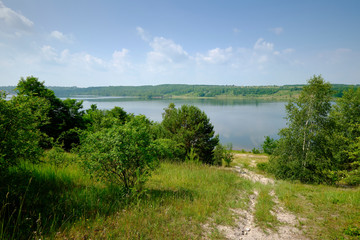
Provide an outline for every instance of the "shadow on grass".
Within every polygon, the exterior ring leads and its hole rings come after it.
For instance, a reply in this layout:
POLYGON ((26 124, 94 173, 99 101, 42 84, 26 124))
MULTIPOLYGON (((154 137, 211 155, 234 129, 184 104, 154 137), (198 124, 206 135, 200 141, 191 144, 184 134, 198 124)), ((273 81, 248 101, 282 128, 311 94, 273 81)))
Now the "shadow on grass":
POLYGON ((138 203, 139 199, 142 203, 150 202, 154 205, 160 205, 167 204, 176 200, 188 200, 193 201, 194 195, 191 191, 181 188, 177 190, 155 189, 147 189, 145 194, 138 197, 132 197, 130 193, 120 186, 103 186, 90 181, 86 184, 73 177, 63 174, 58 174, 51 170, 44 170, 15 168, 10 171, 0 176, 0 239, 22 239, 43 238, 45 233, 48 237, 60 230, 81 219, 93 219, 99 216, 107 216, 115 213, 124 208, 138 203))
POLYGON ((176 190, 150 189, 146 191, 146 195, 143 198, 143 200, 161 203, 172 201, 179 199, 191 201, 195 200, 194 199, 194 194, 192 191, 182 188, 176 190))
POLYGON ((0 239, 27 239, 40 236, 44 233, 49 233, 54 232, 58 229, 81 218, 93 218, 99 215, 108 215, 124 207, 128 202, 127 193, 123 188, 114 186, 105 187, 81 185, 69 176, 57 176, 56 173, 49 171, 47 172, 33 171, 17 168, 0 176, 0 199, 1 203, 0 220, 0 239))

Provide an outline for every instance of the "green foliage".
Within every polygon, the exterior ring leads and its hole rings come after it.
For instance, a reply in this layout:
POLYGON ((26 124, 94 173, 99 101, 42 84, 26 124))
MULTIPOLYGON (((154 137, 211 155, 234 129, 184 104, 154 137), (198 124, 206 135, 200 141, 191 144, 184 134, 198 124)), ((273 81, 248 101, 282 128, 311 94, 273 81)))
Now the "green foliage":
POLYGON ((356 236, 360 238, 360 228, 355 226, 349 226, 348 228, 344 229, 344 233, 349 236, 354 236, 354 237, 356 236))
POLYGON ((83 118, 86 124, 86 127, 88 131, 95 132, 100 130, 104 128, 110 128, 114 126, 120 126, 131 119, 132 115, 128 115, 122 108, 118 107, 117 106, 110 110, 99 110, 95 104, 93 104, 90 109, 86 110, 86 114, 84 114, 83 118))
POLYGON ((314 76, 303 89, 298 99, 291 101, 286 105, 287 119, 287 123, 288 127, 280 130, 279 134, 280 138, 278 142, 278 146, 270 159, 272 172, 279 178, 292 179, 297 179, 303 182, 322 182, 326 180, 322 170, 329 169, 333 169, 332 158, 329 147, 329 137, 331 133, 331 126, 329 118, 329 114, 331 107, 331 85, 325 82, 321 76, 314 76))
POLYGON ((214 165, 220 166, 224 163, 226 167, 230 167, 230 165, 234 158, 234 154, 232 152, 232 144, 230 144, 226 145, 226 146, 219 143, 218 143, 214 150, 213 149, 214 155, 214 165))
POLYGON ((337 167, 341 170, 352 170, 351 164, 355 161, 359 161, 360 157, 360 89, 355 90, 351 89, 346 91, 341 98, 337 100, 333 110, 331 113, 331 117, 335 125, 331 143, 332 144, 333 154, 336 160, 337 167))
POLYGON ((218 143, 215 148, 213 152, 214 152, 214 160, 213 164, 218 166, 222 166, 222 164, 224 157, 226 149, 225 148, 222 144, 218 143))
POLYGON ((130 121, 122 126, 114 126, 110 128, 105 128, 93 133, 90 132, 83 137, 81 144, 80 153, 83 159, 84 166, 98 177, 108 182, 123 185, 126 189, 135 188, 140 189, 152 170, 156 168, 158 164, 156 157, 156 148, 151 137, 150 128, 150 122, 143 116, 136 116, 130 121))
POLYGON ((224 159, 225 165, 226 167, 230 167, 230 165, 234 158, 234 154, 232 152, 232 144, 228 144, 226 148, 224 149, 226 149, 224 155, 224 159))
POLYGON ((268 162, 264 162, 260 163, 257 163, 256 166, 259 170, 266 171, 268 171, 269 166, 268 162))
POLYGON ((200 163, 199 158, 199 156, 195 153, 194 148, 191 148, 190 152, 187 155, 185 159, 185 162, 198 164, 200 163))
MULTIPOLYGON (((213 126, 205 113, 195 106, 183 105, 179 108, 175 108, 175 104, 171 103, 163 114, 163 119, 162 124, 166 132, 167 138, 171 139, 178 143, 184 149, 187 155, 193 148, 198 155, 201 162, 209 164, 213 164, 213 151, 219 140, 218 136, 214 136, 213 126)), ((185 159, 185 155, 181 158, 185 159)))
POLYGON ((270 137, 271 136, 266 136, 264 141, 262 145, 261 144, 264 153, 271 155, 274 151, 277 145, 277 141, 270 137))
POLYGON ((260 150, 259 149, 254 147, 251 151, 253 154, 260 154, 260 150))
POLYGON ((53 145, 55 146, 51 149, 46 151, 44 156, 45 160, 45 162, 56 167, 57 168, 62 168, 69 165, 76 163, 78 160, 76 156, 76 155, 66 152, 61 145, 53 145))
POLYGON ((33 161, 37 161, 42 154, 42 150, 39 146, 39 141, 41 134, 38 128, 39 124, 46 121, 44 114, 48 106, 47 103, 40 98, 27 96, 17 96, 8 101, 4 100, 5 94, 0 99, 0 171, 5 170, 11 166, 17 165, 21 160, 33 161))
MULTIPOLYGON (((48 111, 44 114, 48 117, 48 121, 41 124, 39 128, 44 135, 41 140, 41 144, 46 148, 50 148, 52 143, 58 140, 58 139, 63 133, 75 128, 83 129, 86 126, 82 117, 83 113, 81 110, 82 108, 82 101, 71 99, 62 100, 55 96, 53 91, 45 87, 44 82, 40 82, 37 78, 30 76, 25 79, 21 78, 16 88, 18 96, 26 96, 30 98, 35 97, 43 99, 47 101, 49 105, 48 111)), ((77 144, 79 139, 75 137, 70 138, 62 138, 65 149, 69 150, 73 143, 77 144)))

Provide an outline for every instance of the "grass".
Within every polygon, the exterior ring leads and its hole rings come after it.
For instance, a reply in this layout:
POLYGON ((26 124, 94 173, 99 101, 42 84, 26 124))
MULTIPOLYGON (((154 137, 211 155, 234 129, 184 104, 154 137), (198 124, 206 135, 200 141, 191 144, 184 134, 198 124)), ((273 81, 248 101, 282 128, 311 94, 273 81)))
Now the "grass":
POLYGON ((235 173, 222 169, 202 165, 167 163, 162 163, 161 168, 156 171, 148 181, 142 194, 136 197, 132 197, 119 186, 109 186, 90 178, 75 164, 64 167, 57 167, 46 163, 38 165, 23 164, 20 168, 13 168, 5 176, 0 176, 2 184, 0 190, 3 202, 0 217, 0 239, 12 239, 47 238, 62 239, 66 238, 119 239, 199 239, 206 235, 214 239, 222 239, 221 234, 215 229, 210 228, 209 233, 204 233, 203 224, 208 223, 228 225, 233 223, 233 214, 230 209, 246 205, 247 199, 239 199, 239 190, 247 196, 252 190, 252 186, 248 181, 240 179, 235 173))
MULTIPOLYGON (((57 237, 60 239, 65 238, 82 238, 86 236, 90 238, 101 239, 199 239, 204 237, 204 230, 202 226, 210 220, 217 224, 232 224, 233 220, 230 208, 235 208, 244 203, 239 198, 239 191, 247 192, 251 190, 251 185, 246 181, 240 179, 233 173, 202 165, 186 164, 163 163, 161 167, 152 177, 146 185, 147 192, 137 202, 127 207, 113 215, 84 224, 75 225, 70 229, 64 232, 57 237)), ((221 238, 214 228, 211 232, 205 234, 214 238, 221 238)))
POLYGON ((332 186, 316 185, 308 185, 297 183, 292 183, 283 181, 279 181, 275 186, 275 191, 279 198, 287 208, 303 219, 302 223, 307 234, 313 238, 311 239, 360 239, 360 235, 350 236, 347 230, 352 228, 360 230, 360 189, 358 188, 350 189, 340 188, 332 186))
MULTIPOLYGON (((295 182, 277 181, 272 185, 255 184, 240 177, 227 169, 187 163, 174 163, 164 162, 153 174, 145 185, 144 191, 140 195, 132 196, 121 187, 106 185, 91 178, 75 163, 65 166, 55 166, 48 163, 37 165, 24 164, 17 168, 11 168, 9 172, 0 176, 1 207, 0 212, 0 239, 29 239, 34 238, 75 239, 201 239, 205 237, 211 239, 223 239, 222 233, 217 230, 216 225, 235 225, 233 211, 230 209, 248 208, 250 195, 256 190, 258 194, 254 215, 255 223, 266 231, 267 229, 276 230, 279 224, 273 213, 275 205, 271 192, 274 191, 281 203, 298 217, 302 229, 309 239, 359 239, 360 231, 360 188, 341 188, 332 186, 300 184, 295 182), (205 232, 204 224, 209 226, 205 232)), ((233 165, 243 165, 262 174, 262 170, 256 170, 256 164, 266 162, 267 156, 249 154, 238 156, 234 159, 233 165)))
MULTIPOLYGON (((273 207, 273 203, 269 192, 272 188, 278 197, 280 202, 284 205, 286 209, 293 213, 298 217, 299 225, 305 233, 305 236, 311 239, 360 239, 360 188, 343 188, 335 186, 303 184, 301 183, 277 180, 273 186, 266 186, 259 184, 255 185, 259 192, 258 201, 255 207, 255 218, 258 225, 264 229, 269 228, 276 228, 277 224, 271 213, 273 207)), ((272 176, 255 167, 259 163, 267 163, 267 156, 256 155, 252 156, 246 155, 238 156, 234 159, 234 165, 239 165, 262 174, 272 177, 272 176)))
POLYGON ((254 216, 256 224, 262 229, 266 232, 267 229, 272 229, 273 231, 278 224, 279 226, 279 221, 273 213, 273 212, 275 205, 273 198, 270 194, 272 187, 268 185, 257 184, 257 188, 259 192, 256 203, 255 208, 254 216))

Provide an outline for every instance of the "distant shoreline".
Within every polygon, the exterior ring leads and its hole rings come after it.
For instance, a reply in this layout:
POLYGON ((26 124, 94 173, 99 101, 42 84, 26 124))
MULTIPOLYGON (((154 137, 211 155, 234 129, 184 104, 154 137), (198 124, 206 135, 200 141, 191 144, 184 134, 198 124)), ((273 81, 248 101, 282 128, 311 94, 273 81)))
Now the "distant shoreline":
MULTIPOLYGON (((129 98, 152 99, 246 99, 258 99, 280 101, 289 100, 298 96, 300 93, 304 85, 265 86, 240 86, 218 85, 197 85, 175 84, 163 84, 165 85, 149 86, 123 86, 93 87, 82 88, 74 87, 47 87, 52 90, 53 90, 56 96, 63 98, 102 97, 117 98, 129 98)), ((353 88, 359 88, 359 85, 332 84, 335 98, 342 96, 343 91, 353 88)), ((0 90, 4 90, 10 94, 14 94, 16 86, 0 86, 0 90)))

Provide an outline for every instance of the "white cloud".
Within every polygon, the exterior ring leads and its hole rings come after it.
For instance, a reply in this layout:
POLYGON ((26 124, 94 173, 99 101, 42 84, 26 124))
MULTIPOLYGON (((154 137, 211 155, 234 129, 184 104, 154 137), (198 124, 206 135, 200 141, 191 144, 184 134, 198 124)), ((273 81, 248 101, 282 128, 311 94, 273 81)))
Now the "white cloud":
POLYGON ((58 56, 57 55, 56 50, 52 47, 48 45, 44 45, 41 49, 42 56, 48 61, 52 61, 56 60, 58 56))
POLYGON ((281 27, 274 27, 276 28, 271 28, 268 30, 274 33, 274 34, 279 35, 283 33, 284 29, 281 27))
POLYGON ((11 9, 7 7, 0 0, 0 32, 1 32, 6 35, 11 36, 21 36, 22 34, 30 31, 34 24, 33 22, 21 14, 16 12, 11 9))
POLYGON ((162 55, 171 62, 180 62, 188 58, 188 53, 183 49, 181 45, 177 44, 172 40, 161 37, 155 37, 151 43, 150 44, 150 45, 153 49, 153 53, 157 53, 162 55))
POLYGON ((150 40, 150 34, 146 32, 143 28, 137 27, 136 29, 138 34, 144 41, 149 42, 149 46, 153 49, 147 53, 147 57, 146 66, 149 71, 154 72, 163 72, 173 67, 178 68, 187 61, 190 57, 188 53, 184 50, 182 46, 174 42, 173 40, 162 37, 155 37, 150 40))
POLYGON ((183 49, 181 45, 177 44, 172 40, 161 37, 156 37, 150 42, 150 46, 153 50, 147 53, 147 61, 148 69, 152 72, 162 72, 174 67, 178 68, 188 60, 189 60, 189 54, 183 49))
POLYGON ((48 45, 44 45, 41 49, 41 53, 44 60, 55 65, 64 65, 68 67, 75 67, 79 70, 84 69, 88 70, 93 69, 101 70, 106 68, 108 64, 100 58, 91 55, 85 52, 71 53, 67 48, 59 53, 56 49, 48 45))
POLYGON ((145 41, 148 42, 150 40, 150 36, 144 29, 140 27, 136 27, 137 32, 140 37, 145 41))
POLYGON ((50 33, 50 37, 57 40, 67 43, 72 43, 73 41, 73 37, 70 35, 66 35, 59 31, 55 30, 50 33))
POLYGON ((120 51, 114 51, 113 55, 112 56, 112 60, 111 65, 117 70, 121 72, 125 71, 126 68, 130 66, 130 64, 126 59, 129 52, 129 50, 124 48, 120 51))
POLYGON ((208 51, 207 55, 204 55, 198 54, 197 58, 198 62, 204 62, 214 64, 223 64, 229 61, 232 56, 233 52, 233 51, 232 47, 229 47, 225 49, 216 48, 208 51))
POLYGON ((266 42, 263 38, 259 38, 256 42, 254 46, 254 50, 259 50, 272 51, 274 47, 274 44, 272 43, 266 42))

